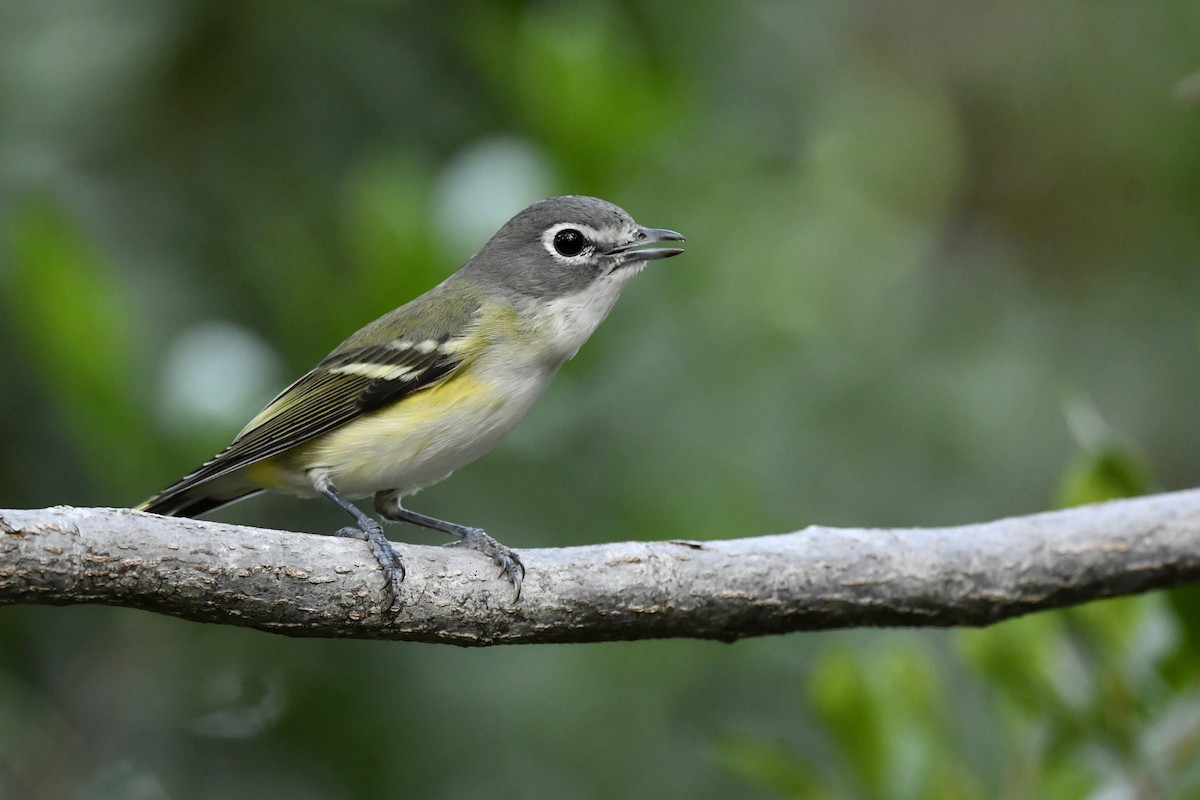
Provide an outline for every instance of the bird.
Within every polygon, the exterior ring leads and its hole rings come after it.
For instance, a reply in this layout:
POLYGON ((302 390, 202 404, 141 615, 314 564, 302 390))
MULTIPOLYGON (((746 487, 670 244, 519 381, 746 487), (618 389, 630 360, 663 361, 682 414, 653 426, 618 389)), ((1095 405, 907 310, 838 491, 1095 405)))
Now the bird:
POLYGON ((538 201, 513 216, 462 267, 432 289, 359 329, 265 406, 226 447, 202 465, 136 507, 141 512, 193 518, 263 491, 329 499, 355 521, 335 534, 364 540, 385 575, 386 613, 398 614, 405 567, 379 523, 353 502, 371 496, 375 511, 384 519, 441 531, 456 538, 448 544, 464 546, 491 557, 514 587, 513 602, 519 601, 525 569, 519 555, 479 528, 434 518, 405 508, 401 501, 486 453, 521 420, 566 360, 571 359, 609 313, 624 286, 651 261, 678 256, 682 248, 657 244, 685 242, 683 235, 668 229, 640 226, 624 209, 596 197, 566 195, 538 201))

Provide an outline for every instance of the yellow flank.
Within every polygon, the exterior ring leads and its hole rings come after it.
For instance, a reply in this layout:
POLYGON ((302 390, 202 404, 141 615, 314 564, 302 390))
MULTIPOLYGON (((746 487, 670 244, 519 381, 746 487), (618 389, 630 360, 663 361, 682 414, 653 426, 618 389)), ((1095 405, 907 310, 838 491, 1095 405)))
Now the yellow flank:
POLYGON ((298 490, 294 476, 280 463, 289 456, 291 451, 251 464, 242 469, 248 481, 257 487, 279 491, 298 490))

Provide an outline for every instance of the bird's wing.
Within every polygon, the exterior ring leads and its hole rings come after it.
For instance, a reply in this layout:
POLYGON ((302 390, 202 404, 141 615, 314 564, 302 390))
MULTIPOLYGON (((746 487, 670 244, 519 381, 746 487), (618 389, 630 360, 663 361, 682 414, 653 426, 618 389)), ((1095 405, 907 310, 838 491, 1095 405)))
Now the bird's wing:
POLYGON ((458 345, 472 333, 479 311, 478 302, 443 302, 435 295, 395 310, 358 332, 268 404, 223 451, 139 507, 144 510, 170 509, 171 499, 195 487, 314 439, 368 412, 375 411, 443 381, 466 363, 458 345), (435 329, 427 321, 432 318, 440 321, 435 329))

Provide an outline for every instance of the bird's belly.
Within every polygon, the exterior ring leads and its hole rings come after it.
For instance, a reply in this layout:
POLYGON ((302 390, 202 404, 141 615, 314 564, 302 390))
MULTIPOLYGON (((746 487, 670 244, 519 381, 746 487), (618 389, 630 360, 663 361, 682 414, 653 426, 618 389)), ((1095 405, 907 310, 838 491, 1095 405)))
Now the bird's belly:
POLYGON ((397 490, 402 496, 446 478, 451 472, 486 453, 523 418, 551 375, 522 380, 506 380, 506 375, 485 379, 464 375, 427 390, 416 393, 388 407, 366 415, 323 436, 303 448, 300 458, 288 459, 307 470, 325 468, 335 486, 348 497, 363 497, 381 490, 397 490))

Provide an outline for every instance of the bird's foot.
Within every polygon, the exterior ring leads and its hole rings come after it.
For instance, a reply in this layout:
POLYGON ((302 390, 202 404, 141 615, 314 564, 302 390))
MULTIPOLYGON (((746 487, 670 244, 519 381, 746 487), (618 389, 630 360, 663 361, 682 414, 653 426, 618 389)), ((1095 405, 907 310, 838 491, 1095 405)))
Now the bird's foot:
POLYGON ((482 529, 463 526, 454 526, 460 529, 452 532, 460 538, 445 545, 452 547, 464 547, 478 551, 490 557, 501 569, 500 576, 507 577, 514 587, 513 603, 520 599, 525 568, 518 554, 499 542, 482 529))
POLYGON ((405 569, 403 563, 390 542, 383 533, 382 528, 377 522, 369 521, 375 524, 362 527, 348 526, 337 530, 335 535, 363 540, 367 542, 376 560, 384 572, 388 605, 384 613, 390 620, 394 620, 400 611, 399 587, 405 576, 405 569))

